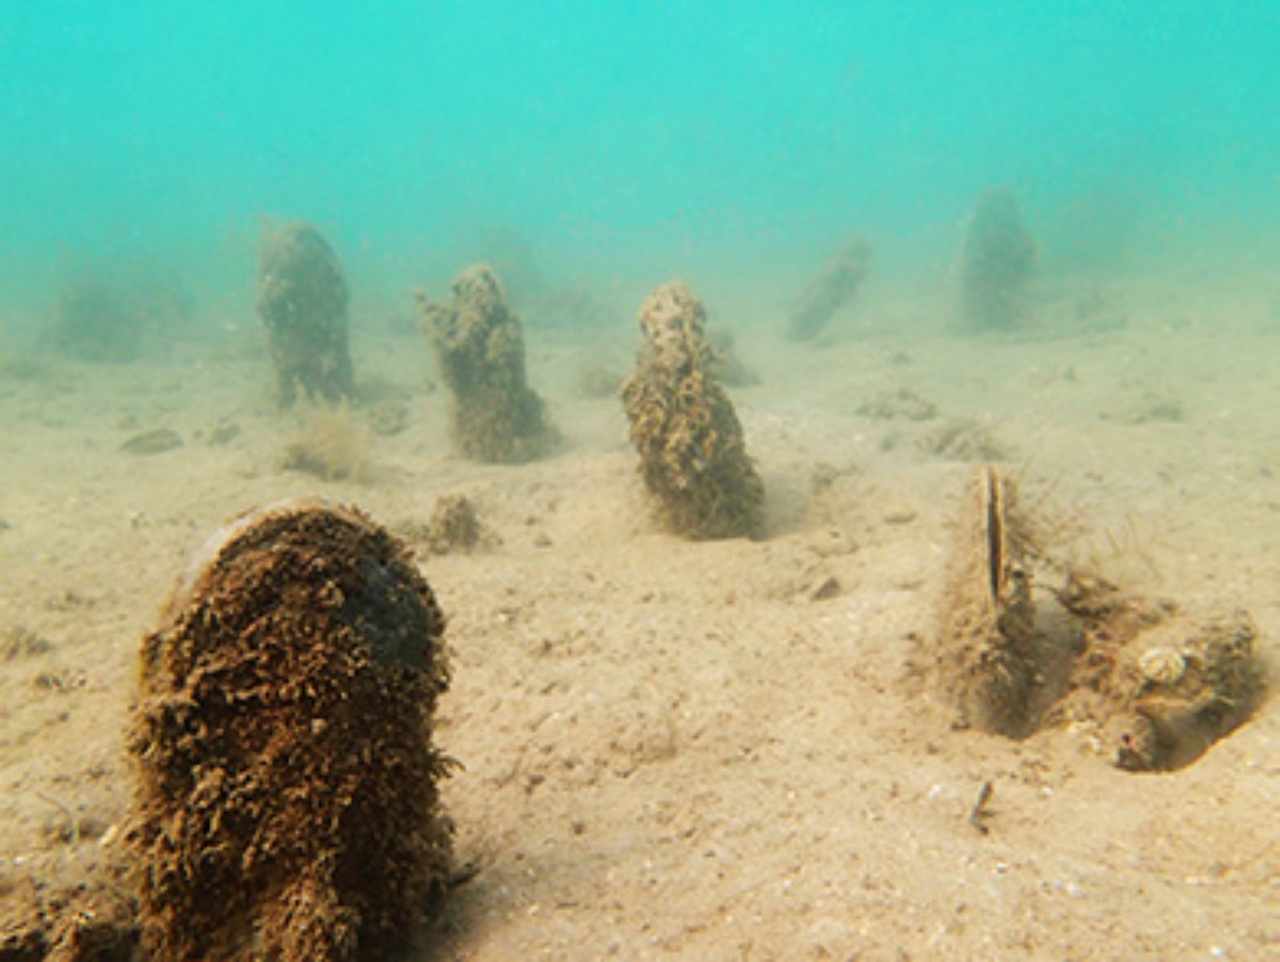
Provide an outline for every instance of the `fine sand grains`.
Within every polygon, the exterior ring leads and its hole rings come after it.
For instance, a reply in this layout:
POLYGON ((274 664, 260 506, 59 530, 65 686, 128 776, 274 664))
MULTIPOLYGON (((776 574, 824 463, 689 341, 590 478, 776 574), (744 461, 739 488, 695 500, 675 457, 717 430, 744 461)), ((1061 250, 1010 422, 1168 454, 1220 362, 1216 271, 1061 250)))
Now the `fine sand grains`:
MULTIPOLYGON (((565 439, 554 455, 512 467, 451 458, 447 399, 422 383, 431 358, 419 331, 360 340, 360 366, 404 390, 404 430, 370 437, 364 480, 283 470, 280 457, 298 428, 265 402, 274 375, 261 349, 106 366, 51 359, 41 378, 4 382, 0 403, 5 481, 0 503, 0 626, 13 652, 0 660, 0 905, 40 881, 42 912, 86 876, 71 869, 119 857, 131 780, 123 750, 140 640, 157 625, 157 608, 207 534, 249 507, 312 494, 352 503, 422 549, 417 563, 447 619, 452 679, 433 728, 438 750, 466 764, 441 787, 441 802, 457 826, 455 856, 475 874, 451 892, 409 958, 1231 958, 1262 959, 1280 949, 1276 907, 1280 718, 1273 698, 1191 764, 1168 774, 1118 771, 1112 734, 1083 712, 1018 739, 952 728, 956 707, 932 681, 935 631, 962 509, 978 466, 925 443, 938 423, 970 418, 1009 452, 1023 508, 1083 514, 1096 532, 1134 526, 1159 532, 1120 581, 1133 598, 1173 598, 1187 611, 1248 609, 1262 662, 1274 666, 1280 634, 1280 466, 1274 434, 1274 346, 1246 284, 1211 290, 1162 277, 1126 287, 1126 328, 1051 340, 954 337, 886 329, 875 338, 811 345, 788 342, 775 315, 734 317, 737 346, 761 380, 732 394, 742 431, 765 487, 761 539, 683 540, 654 523, 617 398, 580 395, 575 369, 589 343, 530 330, 528 364, 565 439), (484 530, 470 550, 426 551, 434 508, 442 497, 463 495, 484 530), (1145 393, 1180 399, 1185 418, 1137 421, 1104 416, 1145 393), (937 419, 879 418, 858 409, 905 390, 937 409, 937 419), (118 449, 140 430, 178 430, 185 445, 142 458, 118 449), (215 425, 239 425, 226 443, 205 443, 215 425)), ((627 325, 601 338, 611 357, 630 357, 636 332, 627 325)), ((885 318, 904 316, 872 298, 858 309, 885 318)), ((1051 592, 1033 591, 1038 614, 1054 609, 1051 592)), ((1140 669, 1171 679, 1168 657, 1140 669)))

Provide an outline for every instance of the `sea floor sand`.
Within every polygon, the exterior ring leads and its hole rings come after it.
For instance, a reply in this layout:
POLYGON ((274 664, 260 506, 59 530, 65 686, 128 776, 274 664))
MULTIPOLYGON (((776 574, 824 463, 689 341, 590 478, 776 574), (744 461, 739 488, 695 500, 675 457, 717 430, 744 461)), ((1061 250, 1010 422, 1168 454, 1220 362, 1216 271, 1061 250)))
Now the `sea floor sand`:
POLYGON ((442 494, 466 494, 491 537, 480 549, 419 559, 448 616, 454 680, 439 717, 438 742, 464 765, 445 788, 460 858, 476 868, 421 937, 420 959, 1256 959, 1280 956, 1280 712, 1274 699, 1194 765, 1170 775, 1128 775, 1110 764, 1115 747, 1090 728, 1046 730, 1020 742, 958 729, 928 673, 955 522, 973 460, 1000 460, 1065 541, 1139 590, 1194 608, 1247 607, 1259 626, 1263 659, 1280 663, 1280 384, 1273 371, 1280 327, 1211 298, 1166 296, 1129 310, 1126 326, 1059 338, 958 339, 945 335, 835 332, 817 348, 742 329, 736 342, 762 383, 731 391, 769 493, 767 538, 687 543, 652 527, 617 398, 581 395, 577 375, 601 355, 625 374, 635 332, 619 332, 602 352, 558 332, 529 331, 531 374, 566 438, 553 456, 521 467, 484 467, 449 457, 442 392, 431 390, 427 346, 410 331, 356 343, 357 369, 378 399, 349 414, 362 456, 353 477, 331 480, 282 467, 299 424, 270 407, 266 361, 256 343, 181 351, 135 364, 94 366, 38 358, 0 374, 0 629, 13 643, 0 658, 0 892, 14 892, 22 874, 73 872, 112 846, 130 794, 122 738, 138 646, 176 577, 212 530, 245 508, 306 494, 353 502, 413 542, 442 494), (159 428, 177 432, 182 445, 145 455, 120 450, 128 439, 159 428), (984 782, 994 787, 980 831, 969 816, 984 782))

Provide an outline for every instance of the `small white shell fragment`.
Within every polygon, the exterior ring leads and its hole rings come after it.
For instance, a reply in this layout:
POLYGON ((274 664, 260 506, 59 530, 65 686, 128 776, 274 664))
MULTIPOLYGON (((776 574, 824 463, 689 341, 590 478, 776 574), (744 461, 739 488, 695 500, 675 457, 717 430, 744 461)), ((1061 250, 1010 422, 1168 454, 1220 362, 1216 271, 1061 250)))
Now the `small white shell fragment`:
POLYGON ((1186 663, 1182 655, 1173 649, 1161 646, 1149 649, 1139 657, 1139 670, 1145 679, 1156 684, 1172 685, 1179 681, 1185 673, 1186 663))

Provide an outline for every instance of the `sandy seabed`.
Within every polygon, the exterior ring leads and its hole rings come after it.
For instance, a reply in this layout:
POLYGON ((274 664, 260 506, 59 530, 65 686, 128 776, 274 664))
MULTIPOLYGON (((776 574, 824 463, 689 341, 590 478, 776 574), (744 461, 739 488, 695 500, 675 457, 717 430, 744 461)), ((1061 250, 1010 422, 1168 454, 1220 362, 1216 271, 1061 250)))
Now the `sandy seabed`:
POLYGON ((480 550, 419 558, 448 616, 454 680, 438 720, 438 743, 465 766, 444 789, 461 859, 477 869, 421 936, 417 959, 1280 959, 1280 703, 1274 699, 1194 765, 1170 775, 1129 775, 1111 766, 1114 744, 1087 726, 1043 731, 1021 742, 952 728, 953 713, 929 678, 938 610, 972 456, 998 454, 1036 509, 1063 521, 1063 551, 1089 557, 1137 590, 1198 610, 1246 607, 1259 625, 1263 660, 1280 662, 1280 382, 1280 323, 1262 307, 1196 290, 1162 291, 1124 309, 1125 325, 1062 338, 1027 336, 992 340, 882 333, 892 322, 847 324, 816 348, 745 328, 738 349, 762 383, 730 390, 768 491, 767 538, 691 544, 653 528, 617 399, 579 393, 578 374, 600 360, 625 374, 638 335, 630 327, 600 345, 530 328, 530 374, 566 438, 555 455, 522 467, 479 466, 448 456, 444 394, 431 390, 427 344, 410 328, 355 342, 357 370, 376 400, 351 415, 368 448, 357 476, 332 482, 281 466, 299 425, 268 403, 269 370, 258 340, 120 366, 15 360, 0 373, 0 629, 10 641, 0 662, 0 899, 22 873, 71 874, 117 842, 131 787, 121 742, 139 643, 187 559, 231 515, 287 496, 318 495, 355 503, 412 543, 442 494, 466 494, 491 537, 480 550), (132 436, 164 427, 183 444, 151 455, 120 450, 132 436), (938 410, 920 421, 878 402, 906 388, 938 410), (968 816, 986 781, 995 789, 980 831, 968 816), (948 424, 973 444, 936 444, 948 424))

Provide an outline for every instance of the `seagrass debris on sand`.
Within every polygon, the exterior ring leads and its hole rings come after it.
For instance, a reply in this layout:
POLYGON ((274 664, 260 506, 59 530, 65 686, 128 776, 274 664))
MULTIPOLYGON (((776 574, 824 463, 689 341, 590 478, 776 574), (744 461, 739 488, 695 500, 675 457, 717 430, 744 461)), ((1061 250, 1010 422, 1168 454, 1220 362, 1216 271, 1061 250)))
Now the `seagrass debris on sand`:
POLYGON ((382 960, 410 931, 450 869, 451 825, 440 809, 437 786, 451 764, 431 743, 435 705, 448 683, 442 613, 404 545, 353 507, 304 500, 268 507, 241 518, 214 534, 171 597, 159 629, 142 642, 139 692, 127 743, 138 773, 127 838, 136 861, 145 945, 152 959, 382 960))
POLYGON ((432 303, 423 292, 418 293, 424 331, 432 346, 442 376, 452 395, 450 433, 458 453, 473 460, 492 463, 517 463, 531 460, 547 452, 559 437, 548 417, 543 400, 528 386, 523 334, 519 317, 509 307, 501 281, 491 267, 482 264, 470 267, 455 278, 449 303, 432 303))
POLYGON ((1017 202, 1011 190, 1001 187, 983 193, 975 204, 961 253, 961 318, 964 329, 973 332, 1010 330, 1026 319, 1030 307, 1029 286, 1034 274, 1037 257, 1035 241, 1023 222, 1017 202))
POLYGON ((260 250, 258 309, 264 325, 276 377, 278 403, 287 408, 301 397, 317 402, 337 403, 354 397, 354 376, 348 341, 348 292, 336 254, 319 230, 311 224, 298 221, 283 224, 267 233, 260 250))
POLYGON ((643 303, 638 320, 644 339, 633 375, 623 384, 622 399, 630 424, 630 437, 639 454, 641 475, 663 525, 675 533, 696 539, 759 535, 762 525, 763 485, 746 451, 741 424, 731 402, 711 371, 712 354, 705 333, 706 310, 686 283, 675 280, 656 289, 643 303))
POLYGON ((811 340, 824 329, 836 312, 852 299, 868 272, 872 251, 870 243, 859 237, 838 249, 827 261, 806 287, 789 317, 788 334, 791 340, 811 340))

